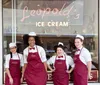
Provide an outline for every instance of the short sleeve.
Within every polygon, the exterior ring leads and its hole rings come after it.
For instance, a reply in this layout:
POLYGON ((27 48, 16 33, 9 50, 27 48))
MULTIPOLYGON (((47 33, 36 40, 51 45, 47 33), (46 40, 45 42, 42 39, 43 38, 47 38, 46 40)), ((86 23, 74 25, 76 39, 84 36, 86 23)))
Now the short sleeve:
POLYGON ((22 54, 20 54, 20 66, 22 66, 23 68, 24 64, 24 59, 22 54))
POLYGON ((85 52, 84 50, 84 54, 86 55, 83 56, 86 62, 92 61, 91 55, 89 51, 88 52, 87 48, 85 52))
POLYGON ((54 64, 55 59, 53 55, 47 62, 48 65, 53 64, 54 64))
POLYGON ((68 58, 68 59, 69 64, 73 69, 75 65, 73 60, 71 56, 67 56, 68 58))
POLYGON ((38 49, 40 57, 42 62, 46 62, 47 61, 46 57, 46 53, 44 49, 43 48, 39 46, 38 49))
POLYGON ((27 59, 28 53, 28 49, 26 48, 23 52, 24 63, 27 63, 27 59))
POLYGON ((9 64, 10 58, 10 54, 9 54, 5 56, 5 68, 9 68, 9 64))

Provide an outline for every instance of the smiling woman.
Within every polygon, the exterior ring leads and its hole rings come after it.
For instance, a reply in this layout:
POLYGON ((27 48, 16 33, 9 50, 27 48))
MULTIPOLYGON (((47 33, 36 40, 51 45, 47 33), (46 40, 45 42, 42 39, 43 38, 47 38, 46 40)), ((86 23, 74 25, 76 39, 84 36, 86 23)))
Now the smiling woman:
POLYGON ((16 43, 10 43, 9 46, 10 50, 10 54, 6 55, 5 66, 6 73, 5 76, 6 74, 5 79, 5 85, 10 85, 15 84, 16 85, 20 85, 21 82, 19 81, 21 81, 20 78, 22 79, 21 76, 22 78, 21 73, 21 69, 19 68, 24 66, 22 54, 17 53, 16 50, 17 52, 16 43))
POLYGON ((24 70, 22 71, 23 73, 22 72, 23 78, 25 78, 27 84, 30 85, 34 85, 32 84, 38 85, 42 84, 40 85, 46 85, 47 77, 47 67, 46 60, 47 62, 46 58, 46 54, 44 49, 40 46, 36 45, 35 37, 37 36, 35 32, 30 32, 28 35, 28 40, 29 46, 25 48, 23 52, 24 58, 24 70))
POLYGON ((75 65, 74 70, 74 85, 81 85, 79 84, 83 85, 87 85, 88 82, 87 81, 88 79, 92 79, 93 77, 91 74, 92 60, 90 52, 83 46, 84 37, 81 35, 76 35, 75 40, 75 45, 77 49, 74 55, 74 61, 75 65))

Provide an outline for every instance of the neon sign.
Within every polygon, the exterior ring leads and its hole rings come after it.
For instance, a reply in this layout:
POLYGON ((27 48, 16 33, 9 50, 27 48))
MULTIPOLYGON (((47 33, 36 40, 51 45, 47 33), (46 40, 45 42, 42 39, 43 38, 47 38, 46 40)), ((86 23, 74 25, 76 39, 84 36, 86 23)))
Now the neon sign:
POLYGON ((23 10, 22 11, 22 16, 20 20, 20 21, 24 23, 25 22, 31 22, 35 23, 36 28, 37 27, 41 27, 42 25, 42 27, 46 26, 50 27, 51 26, 67 26, 71 24, 82 24, 83 22, 83 3, 82 1, 77 3, 77 1, 75 2, 74 0, 74 2, 70 4, 70 5, 66 7, 66 3, 64 3, 60 9, 56 8, 56 7, 52 9, 50 7, 44 8, 40 8, 34 9, 34 7, 31 11, 30 8, 28 6, 24 6, 23 10))

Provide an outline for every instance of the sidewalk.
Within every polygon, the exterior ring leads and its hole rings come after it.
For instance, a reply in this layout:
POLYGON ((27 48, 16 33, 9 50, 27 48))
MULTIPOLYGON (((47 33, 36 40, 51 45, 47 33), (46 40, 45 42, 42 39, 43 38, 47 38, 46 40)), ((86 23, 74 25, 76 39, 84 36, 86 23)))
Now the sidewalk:
MULTIPOLYGON (((88 85, 100 85, 100 83, 88 83, 88 85)), ((72 83, 68 85, 73 85, 73 83, 72 83)), ((46 84, 49 85, 54 85, 52 84, 46 84)), ((24 85, 28 85, 26 84, 21 84, 24 85)))
MULTIPOLYGON (((100 85, 100 83, 88 83, 88 85, 100 85)), ((52 84, 46 84, 49 85, 54 85, 52 84)), ((74 85, 72 84, 74 83, 70 84, 68 85, 74 85)))

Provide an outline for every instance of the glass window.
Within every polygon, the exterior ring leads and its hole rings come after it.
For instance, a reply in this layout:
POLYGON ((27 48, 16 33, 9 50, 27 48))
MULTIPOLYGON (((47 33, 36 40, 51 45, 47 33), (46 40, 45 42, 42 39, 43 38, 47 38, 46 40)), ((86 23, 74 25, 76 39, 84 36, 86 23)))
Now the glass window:
MULTIPOLYGON (((64 43, 65 47, 66 45, 66 50, 65 50, 67 54, 72 56, 73 58, 73 53, 75 49, 74 42, 74 38, 76 34, 82 34, 85 38, 84 45, 90 52, 92 57, 92 61, 93 65, 92 66, 92 70, 99 70, 98 61, 98 0, 39 0, 3 0, 3 22, 4 42, 4 55, 8 54, 9 52, 8 44, 12 41, 17 43, 18 48, 18 52, 23 53, 23 50, 26 46, 24 42, 23 41, 23 36, 28 33, 33 31, 37 33, 37 34, 40 38, 42 45, 43 46, 45 50, 47 55, 47 59, 48 59, 54 54, 54 50, 53 48, 59 41, 64 43)), ((92 82, 98 82, 98 79, 94 79, 96 80, 92 80, 92 82)), ((48 80, 51 80, 51 74, 49 79, 48 77, 48 80)))

